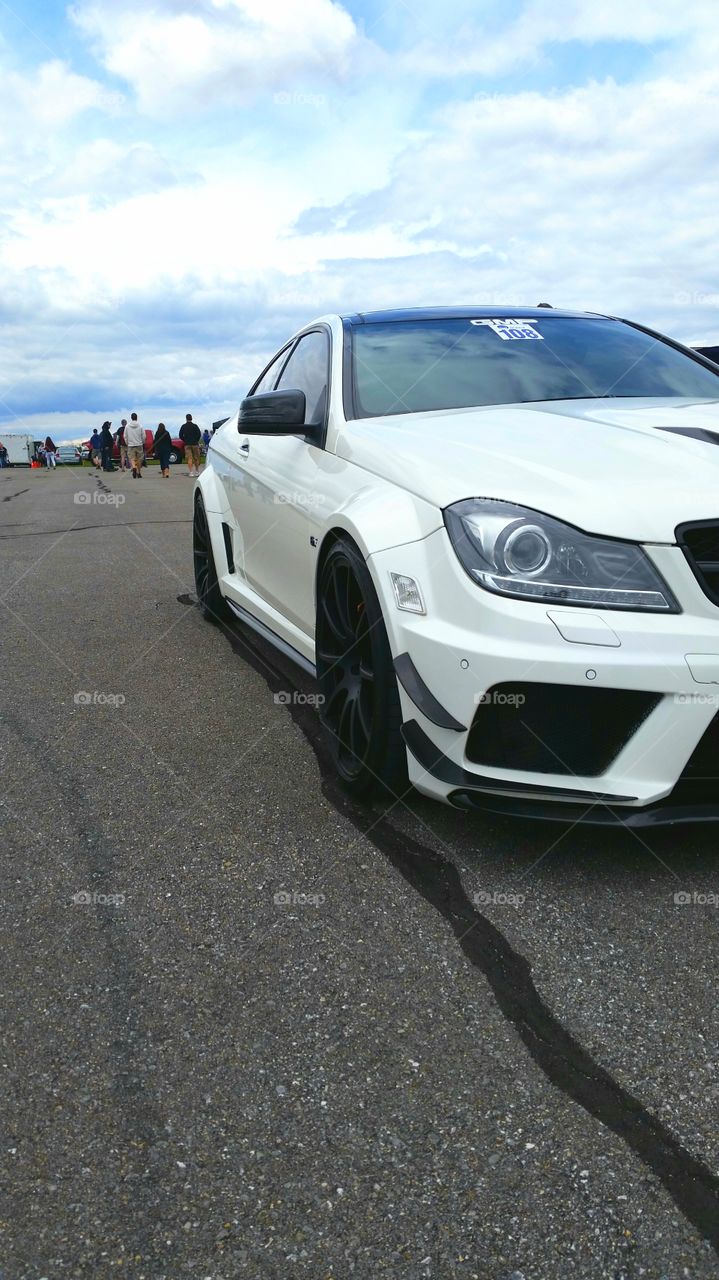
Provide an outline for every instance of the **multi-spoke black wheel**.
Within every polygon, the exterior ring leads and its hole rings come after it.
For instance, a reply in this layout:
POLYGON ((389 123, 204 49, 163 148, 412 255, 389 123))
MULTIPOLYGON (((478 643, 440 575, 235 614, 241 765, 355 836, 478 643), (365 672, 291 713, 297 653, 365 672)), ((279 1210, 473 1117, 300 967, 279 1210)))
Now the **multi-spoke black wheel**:
POLYGON ((217 622, 225 621, 228 616, 228 607, 219 587, 210 536, 207 517, 202 497, 198 496, 195 503, 193 527, 193 552, 195 584, 198 603, 205 618, 217 622))
POLYGON ((342 538, 331 547, 322 567, 318 587, 316 641, 317 673, 322 700, 321 718, 330 735, 335 765, 344 784, 357 795, 368 795, 372 790, 387 789, 400 796, 406 789, 406 752, 400 735, 401 711, 389 645, 379 602, 367 566, 354 544, 342 538))

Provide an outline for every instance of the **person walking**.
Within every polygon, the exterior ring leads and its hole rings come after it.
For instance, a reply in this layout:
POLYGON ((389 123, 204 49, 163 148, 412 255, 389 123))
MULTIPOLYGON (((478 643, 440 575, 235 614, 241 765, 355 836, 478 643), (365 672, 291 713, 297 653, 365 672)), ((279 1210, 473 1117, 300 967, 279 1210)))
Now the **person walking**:
POLYGON ((200 450, 201 431, 198 425, 192 420, 192 415, 187 413, 185 422, 179 432, 179 438, 183 441, 185 457, 188 465, 188 476, 193 477, 198 477, 201 463, 200 450))
POLYGON ((102 437, 96 428, 90 439, 90 454, 91 460, 96 469, 100 469, 102 454, 102 437))
POLYGON ((48 468, 56 466, 56 455, 57 451, 56 446, 49 435, 45 440, 44 451, 45 463, 48 468))
POLYGON ((127 445, 125 441, 125 430, 127 426, 127 420, 123 418, 121 425, 116 434, 116 438, 119 451, 121 473, 125 469, 130 469, 130 465, 127 445))
POLYGON ((115 470, 113 462, 113 446, 114 442, 111 430, 111 422, 107 421, 102 425, 101 436, 102 445, 101 448, 101 459, 102 471, 111 472, 115 470))
POLYGON ((170 478, 170 455, 172 447, 172 438, 164 423, 159 423, 154 436, 153 451, 160 465, 162 478, 170 478))
POLYGON ((206 428, 202 434, 203 450, 205 456, 207 456, 208 451, 211 438, 210 431, 206 428))
POLYGON ((5 445, 0 442, 0 468, 3 468, 9 466, 8 457, 8 453, 5 445))
POLYGON ((125 430, 125 437, 132 469, 132 478, 142 478, 142 467, 144 459, 145 433, 136 413, 132 412, 130 421, 125 430))

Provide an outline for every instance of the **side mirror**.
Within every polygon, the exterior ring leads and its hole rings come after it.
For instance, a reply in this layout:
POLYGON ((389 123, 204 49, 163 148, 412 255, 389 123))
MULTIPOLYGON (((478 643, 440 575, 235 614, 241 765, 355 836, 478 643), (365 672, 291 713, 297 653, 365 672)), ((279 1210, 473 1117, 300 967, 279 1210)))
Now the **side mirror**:
POLYGON ((275 435, 294 434, 305 430, 306 399, 303 391, 290 389, 267 392, 246 397, 241 403, 238 422, 238 431, 243 434, 254 434, 275 435))

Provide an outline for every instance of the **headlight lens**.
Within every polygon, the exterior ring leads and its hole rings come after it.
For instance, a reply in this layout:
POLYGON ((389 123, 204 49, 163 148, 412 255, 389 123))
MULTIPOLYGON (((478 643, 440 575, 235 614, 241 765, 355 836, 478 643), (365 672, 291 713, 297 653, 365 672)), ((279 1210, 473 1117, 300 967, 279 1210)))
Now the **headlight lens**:
POLYGON ((540 513, 510 503, 487 499, 468 499, 445 509, 444 518, 451 542, 465 570, 482 587, 500 594, 545 603, 678 613, 680 608, 668 587, 643 550, 637 545, 592 536, 540 513))

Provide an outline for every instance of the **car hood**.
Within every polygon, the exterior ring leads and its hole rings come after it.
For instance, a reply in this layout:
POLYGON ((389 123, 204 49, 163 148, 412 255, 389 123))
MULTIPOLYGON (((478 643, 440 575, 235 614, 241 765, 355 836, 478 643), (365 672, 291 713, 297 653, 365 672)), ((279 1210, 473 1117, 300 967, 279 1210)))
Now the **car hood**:
POLYGON ((469 496, 503 499, 539 510, 589 532, 647 542, 674 542, 676 525, 689 520, 719 517, 719 401, 607 399, 565 401, 454 410, 351 421, 343 425, 336 442, 336 454, 442 508, 469 496))

